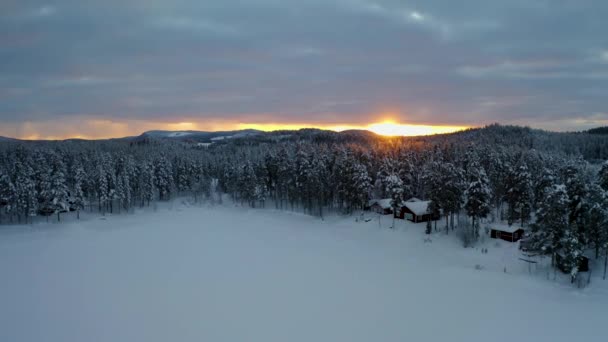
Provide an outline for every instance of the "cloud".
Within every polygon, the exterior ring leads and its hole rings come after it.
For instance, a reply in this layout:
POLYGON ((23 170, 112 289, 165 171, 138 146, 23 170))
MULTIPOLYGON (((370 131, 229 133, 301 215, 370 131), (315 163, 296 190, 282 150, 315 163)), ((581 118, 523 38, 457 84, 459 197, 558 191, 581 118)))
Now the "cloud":
POLYGON ((234 35, 238 33, 234 28, 227 25, 215 22, 202 18, 194 19, 186 17, 166 17, 160 19, 157 24, 159 28, 165 28, 175 30, 195 31, 204 32, 208 32, 225 35, 234 35))
POLYGON ((192 0, 109 0, 101 2, 57 0, 43 4, 37 1, 0 1, 0 118, 2 126, 53 122, 77 117, 88 120, 130 120, 135 123, 232 121, 236 122, 335 123, 366 124, 388 113, 396 120, 411 123, 458 125, 476 125, 494 122, 534 124, 560 122, 569 128, 588 125, 596 113, 605 113, 605 95, 608 91, 608 52, 602 32, 608 31, 603 13, 608 12, 608 2, 588 0, 555 4, 545 1, 514 0, 510 1, 462 0, 455 6, 439 0, 307 0, 196 1, 192 0), (574 116, 580 121, 567 121, 574 116))
POLYGON ((468 78, 481 79, 485 78, 531 80, 554 79, 589 79, 608 80, 608 71, 594 70, 572 66, 556 61, 547 60, 545 61, 506 61, 495 64, 474 66, 462 66, 457 69, 457 73, 468 78))
POLYGON ((46 6, 42 6, 36 9, 32 12, 32 15, 36 17, 46 17, 54 15, 56 11, 55 7, 47 5, 46 6))
POLYGON ((425 16, 415 11, 413 11, 409 13, 409 16, 412 20, 417 21, 423 21, 425 20, 425 16))

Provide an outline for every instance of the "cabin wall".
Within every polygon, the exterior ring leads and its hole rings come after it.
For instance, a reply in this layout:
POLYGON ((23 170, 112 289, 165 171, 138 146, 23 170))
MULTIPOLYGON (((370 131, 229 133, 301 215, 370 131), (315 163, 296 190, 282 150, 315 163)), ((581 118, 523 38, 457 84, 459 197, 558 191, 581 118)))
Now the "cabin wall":
POLYGON ((371 211, 379 214, 386 215, 392 214, 392 209, 388 208, 382 208, 382 207, 378 205, 374 205, 371 207, 371 211))
POLYGON ((491 229, 491 230, 490 234, 491 238, 500 239, 510 242, 516 242, 520 240, 523 235, 523 231, 524 230, 520 229, 512 233, 508 232, 506 232, 494 229, 491 229))
POLYGON ((395 213, 394 217, 396 218, 405 219, 417 223, 440 219, 439 218, 436 214, 435 218, 432 214, 417 215, 414 213, 408 208, 404 206, 405 207, 402 207, 400 211, 395 213))

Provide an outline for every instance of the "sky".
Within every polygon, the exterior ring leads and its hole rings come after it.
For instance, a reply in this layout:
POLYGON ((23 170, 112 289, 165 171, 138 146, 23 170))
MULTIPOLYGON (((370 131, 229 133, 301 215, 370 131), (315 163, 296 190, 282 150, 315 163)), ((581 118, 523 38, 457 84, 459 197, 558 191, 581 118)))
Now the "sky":
POLYGON ((77 0, 38 1, 4 0, 0 2, 0 135, 24 138, 88 137, 93 138, 132 135, 151 129, 187 129, 214 130, 252 127, 261 129, 310 127, 333 128, 367 127, 384 121, 412 125, 464 127, 494 123, 515 124, 560 131, 585 129, 608 124, 608 0, 461 0, 457 1, 359 0, 77 0))

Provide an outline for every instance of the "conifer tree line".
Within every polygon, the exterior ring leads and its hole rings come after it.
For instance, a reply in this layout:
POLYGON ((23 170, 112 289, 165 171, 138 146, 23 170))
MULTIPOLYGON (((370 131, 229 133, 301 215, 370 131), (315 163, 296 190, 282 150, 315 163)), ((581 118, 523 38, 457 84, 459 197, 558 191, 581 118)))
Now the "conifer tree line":
POLYGON ((454 230, 458 215, 468 216, 472 238, 480 236, 483 221, 498 220, 529 227, 535 248, 548 255, 562 252, 576 275, 576 267, 584 252, 590 249, 599 257, 608 255, 608 163, 591 164, 579 156, 557 151, 540 151, 519 146, 473 142, 454 143, 444 139, 348 139, 342 140, 303 139, 262 142, 243 139, 203 148, 183 142, 155 141, 135 144, 123 141, 8 142, 0 144, 0 223, 26 223, 40 215, 55 215, 58 221, 65 212, 74 211, 77 216, 83 210, 103 213, 117 213, 180 196, 191 196, 198 201, 225 194, 235 202, 254 207, 272 206, 278 209, 303 211, 321 217, 328 211, 349 214, 366 207, 371 198, 389 198, 396 210, 404 200, 415 197, 431 201, 430 210, 442 216, 442 221, 434 223, 436 229, 454 230))

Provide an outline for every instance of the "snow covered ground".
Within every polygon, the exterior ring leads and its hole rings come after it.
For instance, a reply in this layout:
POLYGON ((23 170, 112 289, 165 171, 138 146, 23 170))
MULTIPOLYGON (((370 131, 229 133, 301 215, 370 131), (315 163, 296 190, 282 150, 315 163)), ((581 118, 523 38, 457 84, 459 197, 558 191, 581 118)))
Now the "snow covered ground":
POLYGON ((457 238, 439 233, 425 243, 424 225, 399 221, 396 230, 386 229, 393 220, 383 216, 380 229, 377 219, 356 222, 354 217, 330 217, 324 221, 300 214, 226 206, 202 207, 181 204, 144 214, 89 217, 81 222, 0 228, 0 341, 303 341, 607 341, 604 325, 608 314, 608 283, 594 274, 590 285, 583 289, 576 289, 560 276, 557 281, 548 280, 542 268, 530 275, 526 264, 518 260, 517 245, 487 239, 488 255, 475 248, 464 249, 457 238))

